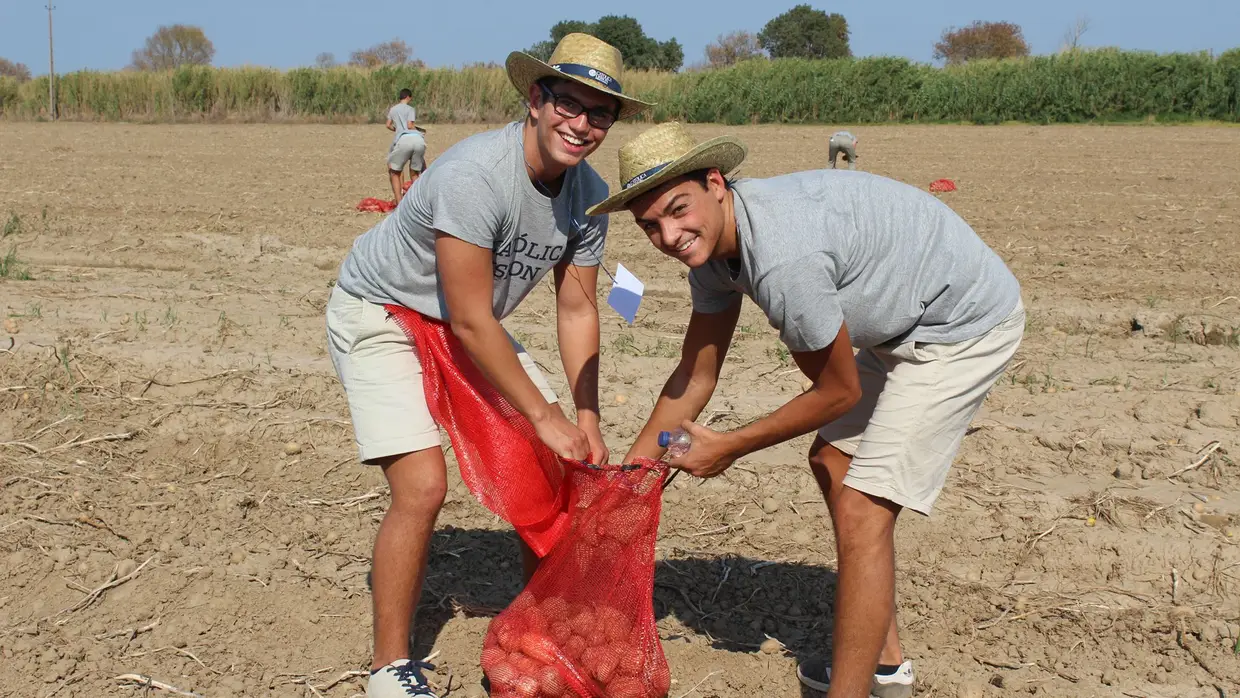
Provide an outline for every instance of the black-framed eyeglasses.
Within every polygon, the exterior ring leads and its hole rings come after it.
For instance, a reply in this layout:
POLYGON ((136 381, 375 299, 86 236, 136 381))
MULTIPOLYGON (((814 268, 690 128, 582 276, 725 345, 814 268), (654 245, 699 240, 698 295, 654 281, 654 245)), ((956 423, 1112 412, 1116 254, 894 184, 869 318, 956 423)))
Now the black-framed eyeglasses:
POLYGON ((554 93, 544 85, 538 84, 545 98, 551 99, 556 113, 565 118, 570 119, 575 118, 584 112, 587 114, 587 121, 592 127, 607 130, 617 121, 617 115, 613 110, 606 107, 597 107, 586 109, 580 102, 569 96, 554 93))

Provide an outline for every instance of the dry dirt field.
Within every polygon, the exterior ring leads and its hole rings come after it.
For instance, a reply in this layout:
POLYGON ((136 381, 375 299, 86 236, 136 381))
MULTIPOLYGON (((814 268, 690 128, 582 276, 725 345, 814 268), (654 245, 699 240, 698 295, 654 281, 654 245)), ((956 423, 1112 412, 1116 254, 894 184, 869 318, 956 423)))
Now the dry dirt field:
MULTIPOLYGON (((345 402, 325 352, 323 309, 339 263, 352 240, 380 219, 352 208, 362 197, 388 195, 382 159, 390 135, 380 126, 3 124, 0 128, 0 256, 15 250, 0 270, 0 584, 0 696, 147 696, 123 675, 140 675, 203 696, 358 696, 369 657, 368 551, 387 500, 381 474, 357 465, 345 402)), ((1021 280, 1030 315, 1025 343, 967 438, 934 517, 904 516, 898 532, 899 616, 922 696, 1220 696, 1240 691, 1240 426, 1240 129, 1221 127, 924 127, 859 127, 863 168, 921 186, 948 176, 961 188, 944 196, 1008 262, 1021 280)), ((835 552, 825 508, 804 461, 808 437, 741 461, 727 476, 702 483, 681 476, 665 494, 654 608, 674 677, 671 697, 799 696, 794 658, 828 649, 835 552), (785 648, 766 655, 757 648, 769 635, 785 648)), ((514 537, 454 479, 438 528, 415 636, 419 655, 436 654, 438 684, 459 696, 481 696, 478 658, 488 619, 511 599, 520 584, 514 537)), ((604 307, 603 395, 610 448, 623 454, 673 363, 689 313, 684 270, 657 254, 623 215, 614 222, 606 264, 624 263, 647 282, 647 297, 634 327, 604 307)), ((741 424, 799 392, 801 380, 758 311, 748 303, 720 389, 703 417, 718 427, 741 424)), ((734 128, 752 147, 745 175, 763 176, 823 165, 830 127, 734 128)), ((508 322, 566 396, 555 350, 552 295, 544 287, 508 322)), ((637 131, 621 125, 591 161, 616 186, 615 150, 637 131)), ((478 127, 433 126, 429 132, 430 158, 478 127)), ((727 130, 703 125, 702 137, 727 130)))

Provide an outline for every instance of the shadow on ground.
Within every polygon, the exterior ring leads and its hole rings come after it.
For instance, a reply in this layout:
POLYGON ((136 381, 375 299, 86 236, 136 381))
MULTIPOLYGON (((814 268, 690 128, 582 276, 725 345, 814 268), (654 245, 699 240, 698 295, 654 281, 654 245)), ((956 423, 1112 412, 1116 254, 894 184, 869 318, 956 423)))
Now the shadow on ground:
MULTIPOLYGON (((769 637, 777 638, 794 656, 803 657, 829 651, 830 612, 836 581, 835 571, 823 567, 728 555, 716 557, 676 557, 656 562, 654 610, 665 643, 684 641, 688 633, 709 638, 714 648, 736 652, 757 652, 761 643, 769 637)), ((522 587, 517 539, 513 532, 456 528, 451 526, 438 529, 433 539, 428 573, 415 629, 415 657, 428 654, 444 625, 458 612, 471 616, 494 616, 512 600, 522 587)))

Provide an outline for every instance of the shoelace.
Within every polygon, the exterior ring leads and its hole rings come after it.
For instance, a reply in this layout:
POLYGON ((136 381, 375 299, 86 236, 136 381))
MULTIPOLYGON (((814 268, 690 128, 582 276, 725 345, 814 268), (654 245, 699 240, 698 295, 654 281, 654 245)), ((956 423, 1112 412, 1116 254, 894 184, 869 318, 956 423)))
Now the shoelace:
POLYGON ((420 661, 411 661, 401 666, 395 667, 393 671, 402 687, 413 693, 411 695, 434 696, 425 677, 422 673, 423 670, 434 671, 436 666, 420 661))

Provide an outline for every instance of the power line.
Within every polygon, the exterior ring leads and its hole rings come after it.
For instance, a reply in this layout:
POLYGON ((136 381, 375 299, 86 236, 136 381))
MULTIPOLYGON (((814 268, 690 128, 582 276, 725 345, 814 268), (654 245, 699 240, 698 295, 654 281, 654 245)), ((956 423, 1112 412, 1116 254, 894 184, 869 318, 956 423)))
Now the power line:
POLYGON ((48 13, 49 58, 49 118, 54 121, 57 117, 55 82, 56 75, 54 65, 53 19, 53 12, 54 6, 49 2, 46 6, 48 13))

